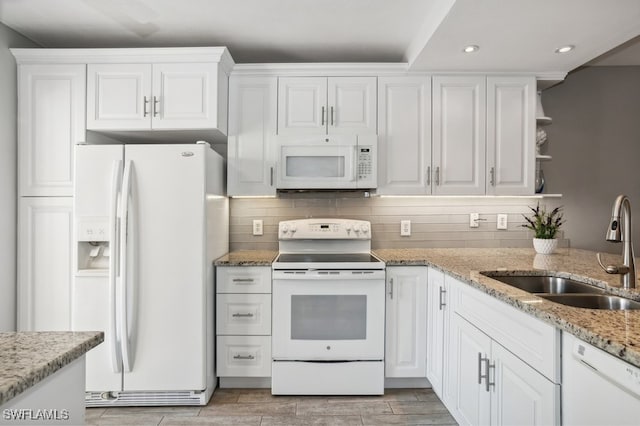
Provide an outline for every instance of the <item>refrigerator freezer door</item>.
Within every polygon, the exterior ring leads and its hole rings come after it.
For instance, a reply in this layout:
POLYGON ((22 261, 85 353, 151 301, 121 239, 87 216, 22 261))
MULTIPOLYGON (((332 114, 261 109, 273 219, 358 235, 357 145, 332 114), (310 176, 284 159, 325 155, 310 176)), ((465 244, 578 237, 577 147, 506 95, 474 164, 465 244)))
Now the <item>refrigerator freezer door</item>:
POLYGON ((127 264, 136 264, 134 279, 127 283, 128 293, 127 332, 132 354, 131 371, 124 374, 124 391, 198 390, 206 388, 205 307, 208 286, 213 285, 205 280, 205 153, 206 145, 126 145, 125 150, 125 163, 131 162, 131 198, 129 203, 127 239, 135 238, 135 249, 128 248, 127 264))
POLYGON ((77 145, 75 155, 74 216, 76 255, 72 297, 72 327, 73 331, 94 330, 105 330, 105 342, 87 354, 86 387, 87 391, 119 391, 122 387, 121 358, 119 337, 116 331, 115 319, 116 315, 115 286, 117 278, 115 274, 115 256, 117 252, 116 236, 117 222, 115 211, 121 180, 121 167, 124 151, 122 145, 103 145, 97 146, 77 145), (91 243, 79 240, 80 228, 87 224, 96 224, 108 234, 95 237, 109 244, 109 270, 99 270, 85 269, 79 253, 82 246, 91 243))

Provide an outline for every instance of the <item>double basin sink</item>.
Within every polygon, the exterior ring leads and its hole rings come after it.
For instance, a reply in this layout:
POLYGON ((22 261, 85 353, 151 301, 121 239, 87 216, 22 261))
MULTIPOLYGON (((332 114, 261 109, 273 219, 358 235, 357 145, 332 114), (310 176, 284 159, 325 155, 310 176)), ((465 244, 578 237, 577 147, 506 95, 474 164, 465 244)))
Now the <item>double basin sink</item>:
POLYGON ((613 310, 635 310, 640 309, 640 302, 617 296, 606 294, 604 289, 585 283, 566 278, 556 276, 520 275, 500 275, 496 272, 484 272, 480 274, 536 295, 547 300, 569 306, 583 308, 613 310))

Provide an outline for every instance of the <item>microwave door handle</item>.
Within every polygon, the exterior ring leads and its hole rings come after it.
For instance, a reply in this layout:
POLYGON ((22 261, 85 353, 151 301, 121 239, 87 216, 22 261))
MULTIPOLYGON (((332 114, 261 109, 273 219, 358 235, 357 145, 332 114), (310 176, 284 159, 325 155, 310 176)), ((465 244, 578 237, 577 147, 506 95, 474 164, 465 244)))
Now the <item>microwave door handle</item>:
POLYGON ((357 173, 358 167, 358 147, 356 144, 353 148, 353 155, 354 159, 353 162, 353 167, 350 181, 354 182, 357 181, 357 177, 358 177, 357 173))

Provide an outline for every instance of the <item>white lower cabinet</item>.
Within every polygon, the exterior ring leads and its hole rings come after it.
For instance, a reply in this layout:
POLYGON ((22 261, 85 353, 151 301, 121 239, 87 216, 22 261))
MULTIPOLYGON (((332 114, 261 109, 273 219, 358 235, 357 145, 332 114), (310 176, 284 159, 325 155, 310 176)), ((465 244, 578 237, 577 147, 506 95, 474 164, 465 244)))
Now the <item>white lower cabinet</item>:
POLYGON ((443 383, 445 371, 444 363, 447 358, 448 350, 447 352, 448 339, 445 338, 448 334, 450 308, 447 303, 447 294, 448 284, 443 272, 433 268, 428 268, 428 289, 427 330, 427 343, 426 376, 432 386, 433 391, 443 400, 443 383))
MULTIPOLYGON (((216 373, 218 377, 234 379, 241 378, 269 378, 271 374, 271 267, 249 266, 247 267, 218 267, 216 273, 216 373)), ((221 379, 221 387, 225 387, 225 382, 221 379)), ((250 382, 243 382, 250 387, 250 382)))
POLYGON ((448 372, 451 388, 456 390, 453 405, 448 407, 460 425, 548 425, 559 424, 559 387, 553 383, 457 314, 453 314, 451 320, 451 367, 448 372))
POLYGON ((245 294, 218 294, 216 314, 218 335, 271 335, 271 294, 245 294))
POLYGON ((271 336, 219 336, 217 338, 217 374, 221 377, 267 377, 271 376, 271 336))
POLYGON ((385 378, 426 378, 427 296, 427 267, 408 267, 388 267, 386 271, 387 277, 386 318, 385 378))
POLYGON ((449 318, 448 339, 448 354, 444 365, 443 402, 460 425, 560 425, 560 362, 559 331, 553 327, 467 285, 447 276, 451 313, 449 318))
POLYGON ((20 197, 18 211, 19 224, 18 229, 18 260, 17 313, 17 331, 69 331, 71 326, 71 314, 70 305, 71 297, 72 219, 73 197, 20 197))

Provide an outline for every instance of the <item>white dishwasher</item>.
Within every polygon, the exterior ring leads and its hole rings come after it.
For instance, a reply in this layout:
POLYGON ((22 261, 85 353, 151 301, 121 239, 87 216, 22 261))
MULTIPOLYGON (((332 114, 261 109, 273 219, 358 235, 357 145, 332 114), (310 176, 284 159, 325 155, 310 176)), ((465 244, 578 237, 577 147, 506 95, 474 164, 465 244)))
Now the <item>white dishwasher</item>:
POLYGON ((640 369, 583 341, 564 331, 563 335, 562 378, 562 424, 566 426, 609 425, 640 425, 640 369))

